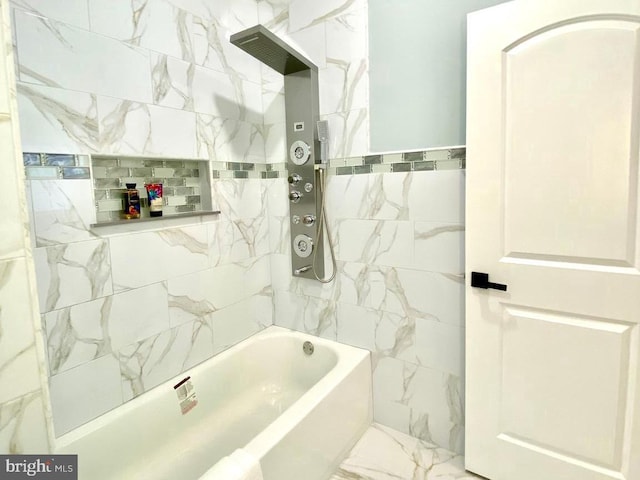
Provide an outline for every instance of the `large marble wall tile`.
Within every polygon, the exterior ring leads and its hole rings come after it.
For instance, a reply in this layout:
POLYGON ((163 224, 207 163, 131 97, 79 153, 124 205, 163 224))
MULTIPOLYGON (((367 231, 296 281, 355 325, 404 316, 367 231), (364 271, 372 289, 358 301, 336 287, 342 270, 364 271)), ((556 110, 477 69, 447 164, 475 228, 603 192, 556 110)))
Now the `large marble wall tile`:
POLYGON ((197 114, 197 154, 199 158, 204 158, 215 161, 230 162, 266 163, 263 130, 261 125, 246 122, 232 119, 202 114, 197 114))
POLYGON ((169 309, 172 326, 177 325, 200 318, 210 318, 211 314, 223 308, 255 295, 270 292, 271 278, 269 256, 250 259, 236 263, 224 265, 192 274, 174 278, 168 280, 169 304, 169 309))
POLYGON ((60 0, 56 2, 52 2, 49 0, 11 0, 11 6, 29 11, 31 13, 56 20, 85 29, 89 30, 89 16, 87 0, 60 0))
POLYGON ((410 217, 416 221, 464 224, 464 196, 465 170, 444 170, 419 173, 414 173, 409 197, 410 217))
POLYGON ((365 175, 332 175, 328 177, 328 184, 326 197, 328 214, 331 219, 366 219, 389 220, 410 220, 408 199, 414 176, 410 173, 389 173, 387 174, 365 175))
POLYGON ((376 327, 378 320, 378 316, 376 311, 353 305, 338 303, 337 310, 337 341, 373 351, 376 351, 376 327))
POLYGON ((168 298, 166 286, 163 282, 141 288, 114 295, 108 311, 108 331, 112 350, 116 351, 125 346, 148 338, 170 328, 168 298))
POLYGON ((46 330, 50 374, 54 375, 87 363, 133 343, 150 338, 170 328, 166 290, 163 284, 156 284, 150 286, 57 310, 43 315, 43 320, 46 330))
POLYGON ((265 217, 257 217, 253 219, 230 221, 220 221, 209 226, 210 246, 209 250, 210 266, 218 266, 248 260, 254 257, 266 255, 270 252, 269 247, 269 224, 265 217))
POLYGON ((327 186, 325 196, 327 214, 333 226, 334 220, 347 219, 366 219, 370 218, 366 212, 371 208, 372 200, 375 204, 375 198, 371 197, 371 181, 379 176, 367 175, 329 175, 327 178, 327 186))
POLYGON ((271 31, 279 34, 284 33, 288 30, 289 20, 289 8, 290 0, 257 0, 259 23, 270 29, 271 31))
POLYGON ((145 0, 133 2, 106 0, 89 0, 91 27, 92 31, 132 44, 160 52, 189 61, 193 61, 193 49, 191 43, 191 15, 165 0, 145 0))
POLYGON ((71 181, 57 180, 35 180, 30 182, 31 199, 35 225, 36 246, 48 246, 63 243, 68 243, 94 239, 96 238, 89 228, 90 224, 95 223, 95 211, 92 202, 92 185, 90 180, 75 180, 71 181))
POLYGON ((257 179, 217 179, 212 182, 213 201, 228 219, 235 220, 254 218, 266 214, 267 203, 266 202, 266 189, 262 181, 257 179))
POLYGON ((320 79, 321 83, 320 90, 321 114, 329 114, 337 112, 344 112, 368 107, 367 14, 366 10, 351 10, 345 14, 331 19, 326 22, 326 52, 327 58, 326 69, 322 71, 320 79))
POLYGON ((290 202, 288 198, 289 189, 287 181, 285 178, 279 178, 275 179, 270 179, 264 180, 264 183, 266 190, 268 213, 271 216, 279 217, 281 216, 289 216, 289 208, 290 202))
POLYGON ((18 83, 18 101, 23 152, 44 152, 89 153, 98 151, 99 145, 97 99, 95 94, 79 92, 24 83, 18 83))
POLYGON ((196 118, 195 113, 186 111, 106 97, 99 97, 98 101, 100 137, 100 148, 102 153, 144 155, 142 154, 167 157, 190 158, 196 158, 196 118))
POLYGON ((30 290, 26 259, 24 258, 7 261, 0 261, 0 326, 0 385, 4 385, 0 390, 0 404, 40 388, 39 365, 37 357, 34 336, 33 312, 29 300, 24 294, 30 290))
POLYGON ((361 10, 366 7, 366 0, 330 0, 319 2, 312 0, 291 0, 289 8, 289 29, 293 32, 309 26, 314 25, 355 10, 361 10))
POLYGON ((26 212, 26 206, 21 186, 16 179, 22 180, 24 176, 17 161, 18 153, 14 151, 14 126, 9 118, 0 116, 0 144, 2 148, 3 161, 0 172, 0 189, 3 193, 3 205, 4 209, 0 233, 2 237, 0 244, 0 260, 17 257, 23 253, 27 233, 25 224, 26 212))
POLYGON ((222 73, 218 71, 197 66, 195 69, 193 86, 194 90, 194 108, 196 112, 255 123, 262 123, 262 93, 259 76, 251 80, 243 80, 239 74, 232 70, 222 73))
MULTIPOLYGON (((348 9, 342 14, 328 18, 325 23, 326 29, 326 54, 329 59, 336 59, 349 61, 365 59, 368 57, 368 35, 367 31, 368 15, 366 8, 359 9, 354 6, 348 9)), ((361 2, 362 5, 366 5, 366 2, 361 2)))
POLYGON ((44 313, 49 311, 99 298, 113 293, 111 275, 109 248, 106 240, 87 241, 34 249, 34 256, 40 305, 40 311, 44 313))
POLYGON ((247 299, 214 312, 211 317, 212 319, 215 352, 217 353, 228 348, 263 329, 273 324, 273 299, 271 295, 255 295, 247 299))
POLYGON ((4 454, 42 454, 50 450, 44 404, 44 400, 40 391, 35 391, 5 403, 0 404, 0 451, 4 454))
POLYGON ((345 220, 340 222, 336 233, 337 241, 337 258, 342 261, 366 263, 381 265, 400 266, 409 267, 412 263, 412 251, 413 225, 409 222, 358 220, 345 220))
POLYGON ((261 64, 262 86, 262 90, 264 117, 264 124, 277 124, 285 122, 284 76, 267 66, 261 64))
POLYGON ((52 20, 32 15, 21 10, 15 10, 15 21, 19 66, 19 81, 35 83, 150 103, 152 99, 151 84, 149 72, 149 55, 147 51, 122 44, 121 42, 52 20))
POLYGON ((106 355, 97 359, 54 376, 50 378, 50 386, 51 404, 53 412, 53 420, 56 436, 59 436, 101 415, 123 403, 122 386, 121 388, 119 361, 112 355, 106 355))
MULTIPOLYGON (((83 303, 44 314, 42 320, 46 334, 49 374, 54 375, 91 361, 111 352, 111 339, 109 331, 109 323, 113 301, 113 297, 108 297, 97 300, 83 303)), ((133 322, 139 322, 136 318, 133 322)))
POLYGON ((366 155, 369 151, 368 109, 357 109, 345 112, 340 112, 323 116, 322 120, 327 120, 330 134, 329 139, 329 154, 330 158, 343 158, 366 155))
POLYGON ((324 23, 315 25, 281 37, 296 50, 307 58, 321 70, 327 66, 326 38, 325 27, 324 23))
POLYGON ((430 271, 463 275, 465 270, 464 265, 464 225, 436 223, 415 222, 414 267, 430 271))
POLYGON ((287 161, 285 125, 284 121, 282 123, 274 124, 265 124, 264 127, 265 149, 265 154, 267 163, 283 163, 287 161))
POLYGON ((117 290, 137 287, 165 280, 174 277, 206 269, 209 265, 209 251, 207 227, 203 225, 196 225, 181 228, 167 229, 112 237, 109 239, 114 287, 117 290))
POLYGON ((415 323, 415 339, 417 359, 419 364, 440 371, 450 373, 459 377, 464 378, 464 354, 465 332, 464 328, 429 319, 418 319, 415 323))
POLYGON ((366 108, 368 103, 367 60, 363 59, 350 61, 328 58, 327 67, 321 71, 319 80, 320 100, 320 113, 324 115, 366 108))
POLYGON ((162 106, 180 109, 184 110, 193 111, 193 79, 195 66, 191 63, 186 62, 167 55, 151 52, 151 71, 153 87, 153 99, 155 104, 162 106))
POLYGON ((163 332, 155 336, 119 350, 118 354, 122 378, 122 388, 124 400, 127 401, 166 381, 198 363, 202 362, 213 355, 213 337, 210 322, 202 320, 197 320, 163 332))
POLYGON ((324 338, 336 340, 337 334, 337 326, 336 315, 337 305, 335 302, 312 297, 300 296, 294 293, 275 290, 274 295, 275 312, 274 321, 275 325, 284 327, 318 336, 324 338))
POLYGON ((374 421, 380 421, 386 416, 397 421, 394 427, 405 433, 408 433, 418 438, 444 446, 455 452, 460 452, 462 448, 460 440, 464 426, 463 415, 463 400, 462 383, 458 377, 408 363, 388 357, 379 360, 373 374, 373 383, 374 405, 379 405, 382 409, 389 408, 392 410, 379 414, 374 410, 374 421), (402 425, 401 421, 407 417, 400 412, 409 408, 409 424, 402 425), (394 404, 400 408, 393 412, 394 404))
POLYGON ((393 281, 389 283, 397 285, 399 302, 403 309, 409 308, 418 312, 418 317, 436 320, 452 325, 464 326, 464 280, 462 276, 418 271, 414 270, 396 269, 397 276, 391 275, 393 281))
POLYGON ((340 269, 339 280, 338 300, 343 303, 347 303, 385 311, 413 318, 425 318, 460 326, 464 321, 464 280, 459 276, 398 268, 394 268, 348 262, 340 269))
POLYGON ((290 232, 290 217, 288 216, 269 216, 269 242, 270 252, 275 254, 282 253, 289 253, 291 249, 290 241, 291 237, 290 232))
POLYGON ((223 0, 209 3, 206 13, 193 17, 193 38, 196 63, 208 68, 235 75, 246 80, 259 81, 260 71, 260 62, 229 42, 229 37, 233 34, 258 23, 256 3, 252 0, 223 0))

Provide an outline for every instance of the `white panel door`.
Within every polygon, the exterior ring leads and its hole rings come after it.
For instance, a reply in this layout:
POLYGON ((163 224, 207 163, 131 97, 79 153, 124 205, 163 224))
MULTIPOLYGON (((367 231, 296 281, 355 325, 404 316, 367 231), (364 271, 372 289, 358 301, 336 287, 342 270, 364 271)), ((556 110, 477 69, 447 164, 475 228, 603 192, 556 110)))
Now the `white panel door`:
POLYGON ((640 133, 640 0, 518 0, 469 15, 468 30, 467 211, 466 260, 467 264, 466 409, 466 468, 494 480, 640 480, 640 401, 638 325, 640 321, 640 274, 638 197, 640 133), (489 282, 508 285, 506 291, 470 287, 472 272, 489 273, 489 282))

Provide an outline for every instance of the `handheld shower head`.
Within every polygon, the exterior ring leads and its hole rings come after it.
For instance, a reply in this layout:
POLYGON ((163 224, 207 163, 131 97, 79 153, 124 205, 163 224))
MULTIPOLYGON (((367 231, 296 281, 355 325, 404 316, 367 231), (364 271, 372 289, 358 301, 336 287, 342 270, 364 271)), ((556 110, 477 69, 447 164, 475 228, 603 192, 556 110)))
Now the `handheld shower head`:
POLYGON ((328 139, 329 135, 328 130, 328 120, 321 120, 316 123, 317 129, 317 136, 320 143, 321 150, 320 151, 320 163, 325 165, 328 161, 328 139))

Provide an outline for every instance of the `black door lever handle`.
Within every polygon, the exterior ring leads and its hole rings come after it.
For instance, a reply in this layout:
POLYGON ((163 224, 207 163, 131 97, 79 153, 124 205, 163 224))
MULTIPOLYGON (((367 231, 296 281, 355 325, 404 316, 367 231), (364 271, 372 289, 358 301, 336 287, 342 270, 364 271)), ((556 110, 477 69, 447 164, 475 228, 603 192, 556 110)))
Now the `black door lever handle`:
POLYGON ((471 272, 471 286, 478 288, 489 289, 489 288, 503 291, 507 291, 507 284, 502 284, 489 282, 489 274, 480 272, 471 272))

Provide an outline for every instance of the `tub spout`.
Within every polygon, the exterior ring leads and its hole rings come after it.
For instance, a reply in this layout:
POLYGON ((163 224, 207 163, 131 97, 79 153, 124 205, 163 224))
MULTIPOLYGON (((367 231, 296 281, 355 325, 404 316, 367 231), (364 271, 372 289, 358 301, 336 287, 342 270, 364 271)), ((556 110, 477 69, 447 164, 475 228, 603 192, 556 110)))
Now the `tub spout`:
POLYGON ((300 274, 310 270, 313 267, 310 265, 308 265, 294 270, 294 274, 296 275, 300 275, 300 274))

